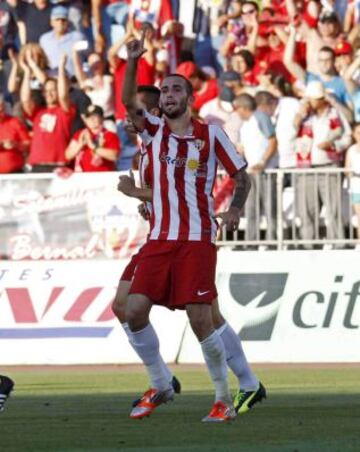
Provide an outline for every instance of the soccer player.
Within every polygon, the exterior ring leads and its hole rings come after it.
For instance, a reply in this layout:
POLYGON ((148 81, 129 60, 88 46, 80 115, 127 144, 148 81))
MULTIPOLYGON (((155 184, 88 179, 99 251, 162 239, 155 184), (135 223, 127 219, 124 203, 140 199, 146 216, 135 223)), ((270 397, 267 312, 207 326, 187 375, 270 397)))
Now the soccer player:
MULTIPOLYGON (((215 328, 219 334, 225 346, 227 364, 236 376, 239 382, 239 389, 236 394, 234 402, 235 410, 240 414, 244 413, 256 403, 266 396, 265 390, 252 371, 246 359, 239 336, 235 332, 222 316, 219 307, 218 301, 216 298, 212 304, 212 317, 215 328)), ((118 318, 126 333, 131 345, 131 332, 126 322, 125 311, 129 289, 140 254, 141 249, 138 254, 134 255, 121 277, 113 305, 113 311, 118 318)), ((137 103, 154 116, 160 116, 159 102, 160 90, 153 86, 144 86, 140 85, 137 89, 137 103)), ((128 196, 142 200, 146 198, 151 201, 151 193, 147 190, 138 190, 133 177, 121 175, 119 182, 118 189, 128 196)), ((151 186, 150 176, 148 170, 148 160, 145 150, 141 147, 142 151, 139 160, 140 188, 151 186)), ((180 393, 181 387, 180 382, 174 377, 164 363, 164 369, 176 393, 180 393)), ((141 206, 145 206, 145 215, 152 210, 150 201, 141 206)), ((137 404, 140 400, 136 400, 133 405, 137 404)))
POLYGON ((141 38, 128 43, 128 63, 123 92, 123 102, 146 147, 152 176, 152 211, 150 221, 151 228, 149 240, 143 248, 134 276, 126 309, 126 320, 133 334, 133 344, 148 370, 153 390, 133 409, 130 416, 136 418, 148 415, 160 404, 172 398, 173 391, 159 362, 159 345, 157 337, 149 322, 149 314, 153 303, 164 304, 170 308, 186 309, 192 328, 200 343, 209 372, 215 387, 215 404, 204 422, 223 422, 234 418, 236 414, 232 406, 228 385, 224 344, 214 329, 211 313, 211 303, 216 297, 215 277, 216 255, 215 240, 217 228, 213 210, 212 190, 218 160, 235 180, 236 186, 233 201, 228 211, 221 214, 221 219, 229 230, 238 228, 239 218, 251 185, 245 171, 246 164, 222 130, 216 126, 202 124, 191 118, 192 86, 184 77, 174 74, 165 78, 161 87, 160 104, 164 117, 160 119, 138 108, 136 101, 136 75, 138 58, 145 52, 143 45, 144 31, 141 38))
MULTIPOLYGON (((120 322, 128 338, 130 345, 133 345, 132 336, 132 332, 127 324, 125 312, 129 291, 137 263, 139 259, 141 250, 133 256, 120 278, 115 298, 112 307, 114 313, 120 322)), ((159 99, 160 95, 160 91, 157 87, 149 85, 141 85, 137 87, 137 94, 136 96, 138 105, 151 114, 155 116, 160 116, 159 99)), ((146 188, 150 183, 147 171, 147 156, 146 151, 141 145, 140 149, 139 166, 140 182, 141 188, 146 188)), ((181 393, 181 385, 178 379, 173 375, 168 367, 160 355, 159 362, 168 380, 171 384, 175 393, 181 393)), ((147 203, 147 214, 151 208, 151 205, 147 203)), ((133 401, 135 407, 140 400, 133 401)))
POLYGON ((14 381, 8 377, 3 375, 0 375, 0 412, 4 411, 6 401, 14 387, 14 381))

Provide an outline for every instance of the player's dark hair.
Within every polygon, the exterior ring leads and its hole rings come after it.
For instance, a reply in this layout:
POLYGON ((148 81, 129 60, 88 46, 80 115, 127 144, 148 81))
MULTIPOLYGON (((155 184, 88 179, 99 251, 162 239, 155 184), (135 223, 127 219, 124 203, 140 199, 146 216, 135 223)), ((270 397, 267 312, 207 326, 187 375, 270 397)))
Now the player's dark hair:
POLYGON ((144 99, 144 102, 148 111, 152 110, 154 108, 159 107, 159 103, 160 95, 161 94, 160 89, 153 85, 139 85, 137 88, 137 92, 138 94, 142 93, 146 95, 144 99))
POLYGON ((184 80, 185 81, 185 85, 186 91, 189 97, 192 96, 193 96, 193 87, 191 83, 187 78, 180 74, 173 73, 168 75, 167 74, 166 78, 173 77, 178 77, 184 80))

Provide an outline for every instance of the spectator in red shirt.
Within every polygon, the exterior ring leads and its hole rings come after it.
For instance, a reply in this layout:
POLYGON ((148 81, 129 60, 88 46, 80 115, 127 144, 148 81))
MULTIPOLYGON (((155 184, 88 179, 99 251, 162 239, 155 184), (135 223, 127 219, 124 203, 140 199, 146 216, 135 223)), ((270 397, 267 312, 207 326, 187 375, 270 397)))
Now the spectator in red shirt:
POLYGON ((65 152, 66 159, 70 161, 75 159, 75 170, 85 172, 108 171, 112 171, 116 170, 116 162, 120 149, 120 143, 117 135, 104 127, 104 113, 101 107, 94 105, 89 105, 86 110, 83 116, 83 120, 87 127, 76 132, 65 152))
POLYGON ((25 161, 24 155, 29 150, 30 139, 26 128, 22 122, 17 118, 7 115, 5 111, 5 105, 4 96, 0 93, 0 173, 2 174, 22 172, 25 161))
POLYGON ((43 93, 46 104, 45 108, 38 109, 35 104, 31 95, 31 89, 30 85, 31 73, 29 66, 23 64, 24 75, 21 88, 20 97, 22 107, 26 115, 33 119, 33 135, 28 162, 31 166, 31 171, 36 172, 48 172, 65 165, 65 150, 70 139, 70 127, 76 113, 75 108, 70 102, 68 81, 65 73, 66 55, 63 55, 59 67, 58 80, 51 78, 47 79, 43 87, 43 93))
POLYGON ((217 82, 215 79, 210 79, 194 62, 190 61, 186 61, 179 65, 176 72, 181 75, 189 79, 193 87, 194 92, 193 93, 194 101, 192 106, 195 112, 198 112, 203 105, 207 102, 217 97, 219 93, 219 90, 217 82))

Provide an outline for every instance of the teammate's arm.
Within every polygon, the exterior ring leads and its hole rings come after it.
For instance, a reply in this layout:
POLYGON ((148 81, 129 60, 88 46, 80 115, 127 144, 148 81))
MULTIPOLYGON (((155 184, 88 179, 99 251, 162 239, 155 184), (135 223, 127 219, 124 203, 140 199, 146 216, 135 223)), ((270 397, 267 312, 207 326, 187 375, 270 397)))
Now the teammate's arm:
POLYGON ((145 28, 142 31, 140 40, 132 40, 126 44, 128 57, 122 94, 122 101, 127 111, 127 113, 130 119, 134 124, 138 131, 143 131, 145 126, 145 119, 143 110, 138 105, 136 100, 137 82, 136 84, 137 77, 138 63, 139 59, 147 50, 144 48, 145 28))
POLYGON ((136 186, 134 176, 132 171, 130 169, 129 176, 125 175, 120 176, 117 188, 117 190, 130 197, 132 197, 144 202, 152 202, 152 188, 140 188, 136 186))

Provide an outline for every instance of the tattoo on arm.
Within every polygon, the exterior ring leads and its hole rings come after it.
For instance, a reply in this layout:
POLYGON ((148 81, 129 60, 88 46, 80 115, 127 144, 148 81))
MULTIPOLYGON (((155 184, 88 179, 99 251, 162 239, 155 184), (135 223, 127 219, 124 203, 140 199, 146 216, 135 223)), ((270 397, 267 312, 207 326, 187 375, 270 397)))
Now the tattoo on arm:
POLYGON ((231 207, 235 207, 241 210, 244 206, 249 192, 251 187, 250 179, 248 175, 243 168, 236 173, 233 178, 236 184, 232 201, 231 203, 231 207))

